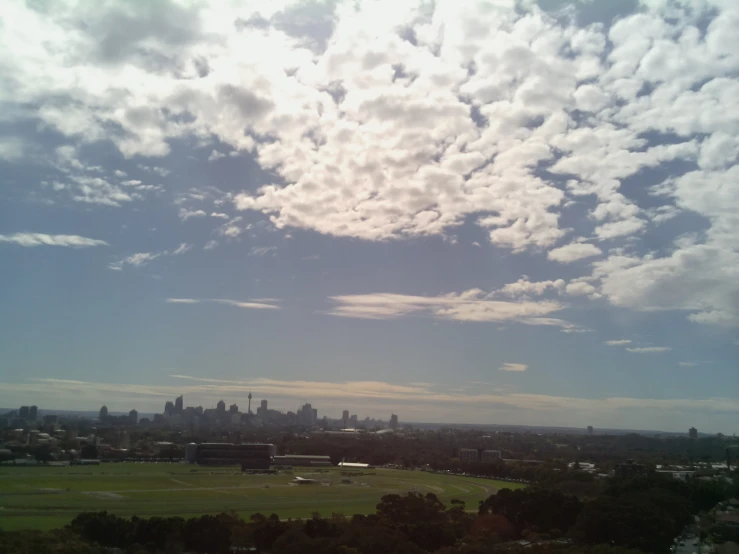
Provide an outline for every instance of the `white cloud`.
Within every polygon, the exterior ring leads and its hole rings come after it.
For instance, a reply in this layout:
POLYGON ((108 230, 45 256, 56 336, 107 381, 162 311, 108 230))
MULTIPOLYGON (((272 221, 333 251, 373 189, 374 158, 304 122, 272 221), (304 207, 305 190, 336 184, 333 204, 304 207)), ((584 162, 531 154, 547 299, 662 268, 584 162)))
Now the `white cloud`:
POLYGON ((513 372, 522 372, 528 370, 528 365, 519 363, 505 363, 497 369, 502 371, 513 372))
POLYGON ((240 308, 249 309, 272 310, 276 310, 281 307, 272 303, 249 301, 238 301, 227 299, 212 299, 213 302, 221 303, 240 308))
POLYGON ((589 283, 582 281, 568 283, 564 291, 569 295, 574 296, 581 296, 592 295, 597 293, 597 289, 589 283))
POLYGON ((509 297, 530 296, 540 296, 551 290, 560 293, 565 289, 565 281, 561 279, 555 280, 550 280, 535 282, 530 281, 528 276, 524 275, 516 282, 507 284, 496 293, 509 297))
POLYGON ((178 213, 179 218, 184 222, 192 218, 197 218, 204 217, 207 215, 205 211, 199 209, 197 210, 190 210, 183 208, 181 208, 178 213))
POLYGON ((214 149, 209 156, 207 160, 209 162, 213 162, 226 157, 226 155, 219 152, 214 149))
POLYGON ((549 251, 547 255, 548 259, 562 263, 569 263, 583 259, 596 256, 600 256, 602 252, 599 248, 594 245, 587 243, 572 243, 549 251))
POLYGON ((13 243, 25 247, 48 246, 76 247, 74 248, 97 246, 108 246, 106 241, 88 238, 77 235, 53 235, 38 233, 21 232, 8 235, 0 235, 0 242, 4 242, 13 243))
POLYGON ((181 243, 175 250, 166 250, 158 252, 142 252, 129 255, 109 264, 108 268, 116 271, 120 271, 126 266, 131 266, 135 268, 139 268, 145 266, 152 261, 162 257, 183 255, 192 249, 192 245, 185 243, 181 243))
POLYGON ((632 353, 660 353, 672 350, 670 347, 632 347, 634 348, 627 347, 626 350, 632 353))
POLYGON ((193 246, 185 243, 181 243, 178 247, 178 248, 171 252, 171 255, 180 255, 185 253, 191 249, 192 247, 193 246))
POLYGON ((229 217, 227 214, 218 212, 212 212, 210 215, 211 217, 223 219, 229 219, 229 217))
POLYGON ((166 303, 187 304, 195 304, 205 302, 224 304, 244 309, 271 310, 280 310, 279 301, 281 300, 273 298, 260 298, 247 301, 239 301, 228 299, 203 299, 181 298, 167 298, 166 303))
POLYGON ((617 339, 613 340, 609 340, 605 341, 605 344, 612 346, 620 346, 624 345, 631 344, 632 341, 628 339, 617 339))
POLYGON ((567 328, 575 328, 573 324, 560 319, 545 317, 551 314, 562 310, 565 306, 558 302, 549 300, 541 301, 508 301, 492 300, 480 289, 472 289, 461 293, 453 293, 433 297, 383 293, 335 296, 329 298, 336 305, 326 314, 342 317, 369 319, 390 319, 410 315, 428 315, 440 319, 471 322, 490 322, 513 321, 528 325, 549 325, 567 328))
POLYGON ((219 243, 215 240, 210 240, 203 246, 204 250, 211 250, 217 247, 219 243))
POLYGON ((129 265, 137 268, 145 266, 150 262, 160 257, 162 253, 143 252, 130 255, 108 265, 108 268, 117 271, 122 270, 124 266, 129 265))
POLYGON ((678 362, 678 365, 682 367, 694 367, 699 364, 696 363, 698 362, 690 362, 680 361, 682 362, 678 362))
MULTIPOLYGON (((739 46, 736 36, 737 6, 731 2, 648 2, 637 12, 608 23, 579 28, 576 19, 548 15, 532 2, 495 4, 473 2, 399 3, 388 1, 331 4, 325 38, 307 37, 285 27, 281 7, 262 6, 263 29, 241 24, 244 9, 230 5, 170 5, 167 10, 138 10, 134 4, 50 3, 44 11, 16 2, 2 12, 0 48, 9 53, 0 69, 2 122, 22 122, 63 135, 67 143, 48 156, 59 173, 44 190, 83 204, 117 207, 143 200, 147 185, 125 186, 78 157, 79 147, 106 140, 126 158, 167 156, 174 141, 192 141, 202 148, 215 142, 234 155, 250 152, 271 181, 260 187, 206 198, 267 216, 277 228, 298 227, 329 235, 381 240, 437 235, 448 239, 464 221, 482 227, 493 244, 516 252, 549 250, 547 258, 564 264, 602 254, 594 244, 576 243, 552 249, 572 230, 560 224, 563 206, 593 204, 578 233, 619 246, 681 213, 692 217, 701 231, 693 243, 656 244, 654 253, 615 254, 593 264, 592 293, 583 282, 571 286, 572 294, 602 295, 614 305, 637 310, 682 310, 694 323, 739 327, 738 177, 739 98, 739 46), (670 176, 649 190, 649 170, 670 176)), ((16 162, 31 143, 2 139, 0 157, 16 162)), ((157 161, 137 165, 138 170, 166 178, 170 171, 157 161)), ((233 223, 217 231, 223 236, 237 238, 245 229, 233 223)))
POLYGON ((249 253, 249 256, 263 256, 271 252, 276 251, 276 247, 272 246, 268 247, 252 247, 249 253))

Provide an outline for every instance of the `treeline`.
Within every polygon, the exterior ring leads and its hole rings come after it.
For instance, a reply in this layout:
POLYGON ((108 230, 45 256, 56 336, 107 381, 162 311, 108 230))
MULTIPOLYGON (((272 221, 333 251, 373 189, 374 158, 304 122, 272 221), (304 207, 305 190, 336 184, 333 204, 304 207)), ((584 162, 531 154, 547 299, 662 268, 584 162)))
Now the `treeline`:
POLYGON ((65 530, 48 533, 30 532, 0 534, 0 553, 37 554, 98 553, 103 548, 118 548, 129 554, 184 552, 216 554, 252 548, 276 554, 305 554, 319 552, 329 554, 419 554, 434 552, 439 554, 528 553, 592 554, 667 553, 674 539, 695 513, 709 509, 718 502, 737 492, 735 486, 727 483, 694 481, 685 483, 655 474, 634 480, 610 481, 602 495, 586 502, 558 490, 536 487, 515 490, 505 489, 481 502, 472 513, 461 501, 452 500, 447 507, 433 494, 385 495, 373 514, 348 517, 338 514, 322 518, 317 514, 306 520, 283 521, 275 514, 255 514, 247 522, 232 514, 208 515, 195 518, 123 518, 104 512, 79 514, 65 530))

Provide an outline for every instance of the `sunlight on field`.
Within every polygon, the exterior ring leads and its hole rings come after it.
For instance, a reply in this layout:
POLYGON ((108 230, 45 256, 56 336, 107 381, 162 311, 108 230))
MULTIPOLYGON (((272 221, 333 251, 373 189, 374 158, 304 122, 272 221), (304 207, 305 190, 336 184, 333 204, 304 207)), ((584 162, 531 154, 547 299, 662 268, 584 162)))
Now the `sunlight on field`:
POLYGON ((372 513, 384 494, 412 492, 434 493, 446 504, 452 499, 464 500, 468 509, 475 509, 479 501, 502 488, 520 488, 521 484, 459 476, 451 476, 413 471, 374 469, 361 473, 342 472, 336 468, 319 470, 307 468, 284 472, 276 475, 243 475, 234 468, 213 468, 180 464, 141 464, 128 463, 85 467, 0 467, 0 529, 51 529, 67 524, 78 512, 106 510, 121 516, 175 516, 190 517, 206 513, 233 511, 245 518, 258 511, 267 514, 276 513, 282 518, 306 517, 317 511, 323 515, 338 514, 372 513), (298 486, 292 482, 296 475, 318 480, 319 484, 298 486))

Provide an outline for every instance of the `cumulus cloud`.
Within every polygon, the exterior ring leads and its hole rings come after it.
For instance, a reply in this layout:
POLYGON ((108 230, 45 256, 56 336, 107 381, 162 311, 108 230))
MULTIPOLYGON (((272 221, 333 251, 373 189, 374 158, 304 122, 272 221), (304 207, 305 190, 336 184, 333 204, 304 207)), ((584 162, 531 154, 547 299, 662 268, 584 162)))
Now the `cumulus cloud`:
POLYGON ((84 237, 77 235, 53 235, 38 233, 21 232, 8 235, 0 235, 0 242, 12 243, 23 247, 48 246, 57 246, 81 248, 81 247, 104 246, 109 245, 106 241, 84 237))
POLYGON ((190 210, 183 208, 181 208, 178 213, 179 218, 184 222, 192 218, 199 218, 207 216, 206 212, 200 209, 196 210, 190 210))
POLYGON ((528 370, 528 365, 519 363, 505 363, 497 369, 501 371, 514 372, 522 372, 528 370))
MULTIPOLYGON (((306 16, 290 22, 295 6, 260 7, 256 20, 249 20, 238 6, 165 4, 145 11, 133 3, 49 3, 43 10, 18 2, 3 10, 1 23, 0 50, 11 53, 1 67, 3 122, 30 122, 70 143, 48 157, 62 175, 48 181, 47 192, 90 206, 120 207, 145 198, 145 189, 124 185, 77 156, 77 147, 108 141, 126 158, 167 156, 178 139, 220 145, 232 155, 250 153, 268 179, 218 200, 267 217, 277 228, 298 227, 329 235, 376 241, 431 236, 450 237, 463 222, 479 226, 493 244, 516 253, 548 251, 547 259, 565 264, 603 255, 595 244, 576 242, 555 248, 572 231, 603 244, 622 244, 649 233, 680 213, 694 217, 698 238, 690 245, 675 241, 646 252, 610 254, 593 264, 592 281, 570 282, 570 296, 601 296, 614 305, 637 310, 681 310, 696 324, 739 327, 739 231, 737 183, 739 50, 734 31, 739 9, 733 2, 647 2, 636 12, 605 23, 578 28, 577 19, 548 13, 535 3, 433 2, 337 2, 317 23, 306 16), (561 223, 564 208, 581 204, 588 213, 570 229, 561 223)), ((25 157, 25 145, 2 139, 0 157, 11 163, 25 157)), ((157 160, 135 166, 146 174, 168 177, 170 172, 157 160)), ((218 230, 223 237, 238 238, 244 228, 233 223, 218 230)), ((205 210, 185 210, 181 218, 204 217, 205 210)))
POLYGON ((561 279, 555 280, 550 280, 534 282, 530 281, 528 276, 524 275, 518 281, 504 285, 496 294, 512 297, 527 296, 540 296, 549 291, 554 291, 560 294, 565 288, 565 281, 561 279))
POLYGON ((549 251, 547 255, 548 259, 562 263, 570 263, 587 258, 601 255, 602 251, 594 245, 587 243, 572 243, 549 251))
POLYGON ((213 149, 207 160, 209 162, 213 162, 226 157, 226 155, 219 152, 213 149))

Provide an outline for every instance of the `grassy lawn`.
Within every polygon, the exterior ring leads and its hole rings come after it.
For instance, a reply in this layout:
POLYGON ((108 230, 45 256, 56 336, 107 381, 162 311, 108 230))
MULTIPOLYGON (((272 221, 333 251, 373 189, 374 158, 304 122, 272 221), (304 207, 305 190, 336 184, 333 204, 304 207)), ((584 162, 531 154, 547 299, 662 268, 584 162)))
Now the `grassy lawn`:
POLYGON ((282 518, 309 517, 316 509, 321 515, 371 513, 382 496, 389 493, 432 492, 447 504, 454 498, 465 501, 468 508, 476 508, 478 502, 501 488, 518 488, 524 485, 493 480, 441 475, 422 472, 381 469, 368 470, 372 475, 343 476, 338 468, 323 470, 305 468, 273 475, 242 475, 236 468, 214 468, 180 464, 144 464, 126 463, 95 466, 48 467, 0 467, 0 529, 50 529, 65 526, 78 512, 106 510, 121 516, 190 516, 234 510, 244 518, 259 511, 267 515, 275 512, 282 518), (295 485, 290 482, 296 475, 319 480, 324 484, 314 485, 295 485))

